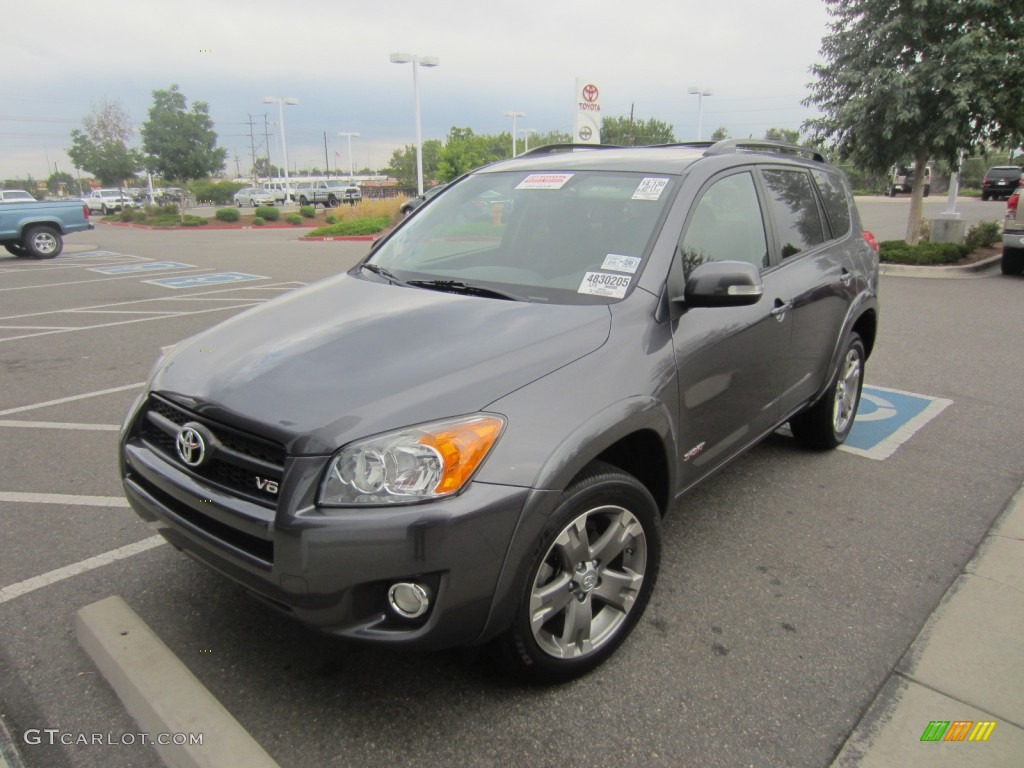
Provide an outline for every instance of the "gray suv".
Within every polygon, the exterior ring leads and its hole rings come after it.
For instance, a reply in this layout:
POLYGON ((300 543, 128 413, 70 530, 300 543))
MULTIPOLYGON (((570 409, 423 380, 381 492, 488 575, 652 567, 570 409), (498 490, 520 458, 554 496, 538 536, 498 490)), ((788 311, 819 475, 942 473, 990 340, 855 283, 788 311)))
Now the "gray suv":
POLYGON ((797 440, 823 450, 842 444, 852 426, 877 326, 878 256, 870 234, 862 231, 845 177, 818 155, 788 145, 727 141, 638 148, 547 147, 469 173, 379 242, 354 269, 269 302, 176 345, 160 362, 126 420, 119 449, 124 489, 133 508, 176 546, 307 625, 357 640, 411 649, 486 644, 514 673, 533 681, 564 681, 589 671, 613 653, 637 623, 654 589, 661 553, 661 519, 687 490, 788 421, 797 440), (503 200, 485 220, 466 221, 462 208, 483 197, 503 200))

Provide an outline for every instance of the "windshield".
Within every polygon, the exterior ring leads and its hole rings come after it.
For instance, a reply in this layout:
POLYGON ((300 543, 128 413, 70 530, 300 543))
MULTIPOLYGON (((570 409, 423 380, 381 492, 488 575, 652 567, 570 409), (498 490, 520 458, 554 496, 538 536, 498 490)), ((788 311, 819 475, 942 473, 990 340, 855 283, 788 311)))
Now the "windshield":
POLYGON ((609 303, 623 298, 638 278, 675 183, 669 175, 601 172, 522 172, 478 173, 448 187, 446 192, 408 221, 368 259, 379 275, 386 274, 397 281, 423 286, 425 280, 443 288, 453 282, 486 289, 527 300, 566 304, 609 303))

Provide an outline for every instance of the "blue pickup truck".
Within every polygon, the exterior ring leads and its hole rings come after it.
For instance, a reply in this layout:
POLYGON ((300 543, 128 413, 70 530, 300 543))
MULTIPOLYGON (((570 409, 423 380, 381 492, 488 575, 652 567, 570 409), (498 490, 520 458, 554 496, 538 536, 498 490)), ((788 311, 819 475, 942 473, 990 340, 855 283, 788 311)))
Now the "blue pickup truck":
POLYGON ((18 200, 9 202, 0 202, 0 244, 14 256, 41 259, 54 258, 60 254, 63 248, 64 235, 93 229, 95 225, 91 222, 89 207, 79 200, 63 201, 51 201, 18 200))

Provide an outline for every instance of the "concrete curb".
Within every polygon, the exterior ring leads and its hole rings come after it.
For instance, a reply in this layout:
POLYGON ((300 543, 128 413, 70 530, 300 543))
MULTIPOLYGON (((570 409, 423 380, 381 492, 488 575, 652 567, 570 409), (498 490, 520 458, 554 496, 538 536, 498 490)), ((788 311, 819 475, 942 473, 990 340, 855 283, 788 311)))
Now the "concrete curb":
POLYGON ((143 731, 151 736, 150 742, 167 766, 197 768, 218 768, 234 765, 250 768, 279 768, 277 764, 119 596, 112 596, 81 609, 76 616, 76 633, 79 643, 92 659, 143 731), (156 741, 161 734, 202 735, 202 744, 160 744, 156 741))
POLYGON ((971 264, 959 266, 922 266, 891 264, 880 264, 880 275, 884 276, 907 277, 939 278, 961 278, 969 276, 974 276, 978 273, 986 271, 1001 260, 1001 255, 996 255, 971 264))
POLYGON ((832 765, 836 768, 942 768, 968 765, 1019 766, 1024 752, 1024 661, 1024 486, 1020 488, 978 547, 978 551, 951 586, 846 741, 832 765), (981 723, 993 724, 983 740, 972 739, 981 723), (925 738, 935 722, 939 736, 925 738))

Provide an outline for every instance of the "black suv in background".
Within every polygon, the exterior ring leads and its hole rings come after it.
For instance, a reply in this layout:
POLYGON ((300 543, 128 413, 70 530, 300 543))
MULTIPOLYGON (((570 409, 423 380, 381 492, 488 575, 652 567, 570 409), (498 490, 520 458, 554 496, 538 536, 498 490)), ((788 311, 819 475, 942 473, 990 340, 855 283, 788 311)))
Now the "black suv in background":
POLYGON ((654 589, 661 555, 661 519, 689 488, 787 422, 798 441, 824 450, 841 444, 851 430, 878 321, 878 254, 870 233, 863 233, 845 176, 815 153, 785 144, 729 140, 639 148, 547 147, 469 173, 401 224, 352 270, 278 298, 178 344, 160 363, 127 417, 119 445, 124 488, 132 507, 176 546, 308 625, 348 638, 398 647, 433 648, 487 643, 512 671, 530 680, 557 681, 583 674, 608 657, 636 625, 654 589), (483 220, 466 221, 464 207, 491 195, 504 201, 483 220))
POLYGON ((991 199, 1008 199, 1021 183, 1022 169, 1018 166, 1011 165, 1009 166, 996 166, 989 169, 983 179, 981 196, 982 202, 991 199))

